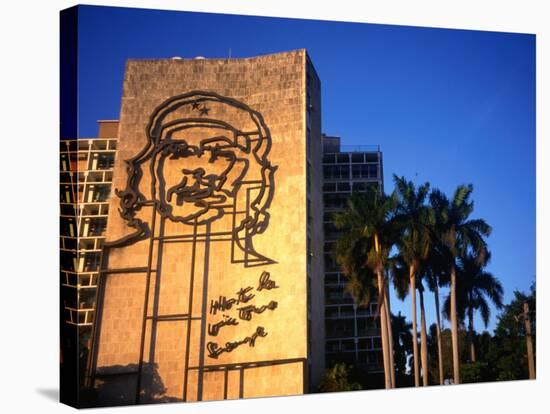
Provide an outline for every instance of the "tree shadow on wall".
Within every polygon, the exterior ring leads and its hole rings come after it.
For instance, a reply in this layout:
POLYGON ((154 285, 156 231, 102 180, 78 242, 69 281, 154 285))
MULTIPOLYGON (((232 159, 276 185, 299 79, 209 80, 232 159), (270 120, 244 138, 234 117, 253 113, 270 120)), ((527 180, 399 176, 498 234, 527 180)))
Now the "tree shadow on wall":
MULTIPOLYGON (((95 388, 82 388, 80 394, 80 407, 84 408, 114 406, 129 405, 136 405, 136 398, 138 374, 138 364, 129 364, 127 365, 115 365, 101 368, 96 377, 95 388)), ((148 404, 172 402, 182 402, 182 398, 171 397, 166 395, 167 390, 158 371, 158 363, 149 364, 143 363, 140 388, 139 404, 148 404)))

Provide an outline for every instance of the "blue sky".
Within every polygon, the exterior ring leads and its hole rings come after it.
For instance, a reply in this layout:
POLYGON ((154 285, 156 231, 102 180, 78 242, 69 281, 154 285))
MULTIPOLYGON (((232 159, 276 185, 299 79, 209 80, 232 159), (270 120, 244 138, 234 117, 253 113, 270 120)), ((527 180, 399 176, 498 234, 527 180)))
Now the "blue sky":
MULTIPOLYGON (((383 153, 386 192, 393 189, 392 174, 402 175, 418 183, 426 181, 450 195, 458 184, 470 183, 474 185, 475 217, 484 218, 494 229, 488 241, 493 255, 488 269, 504 284, 506 303, 511 300, 515 289, 527 291, 535 276, 535 35, 319 21, 85 6, 79 10, 79 137, 97 136, 97 119, 118 119, 125 60, 129 58, 155 58, 204 56, 208 58, 223 57, 243 57, 306 48, 319 75, 322 85, 322 123, 324 133, 342 136, 343 144, 379 144, 383 153)), ((392 310, 410 315, 410 301, 400 302, 393 297, 392 310)), ((428 296, 426 303, 428 323, 435 321, 432 299, 428 296)), ((489 329, 494 329, 497 312, 493 312, 489 329)), ((477 330, 483 328, 479 316, 476 321, 477 330)))

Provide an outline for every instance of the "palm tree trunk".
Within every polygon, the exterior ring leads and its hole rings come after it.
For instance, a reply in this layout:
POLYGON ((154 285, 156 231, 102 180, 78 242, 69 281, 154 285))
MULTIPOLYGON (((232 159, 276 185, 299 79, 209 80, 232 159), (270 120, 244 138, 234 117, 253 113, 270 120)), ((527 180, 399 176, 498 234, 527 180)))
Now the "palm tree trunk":
POLYGON ((389 288, 386 284, 385 297, 386 305, 385 310, 386 308, 387 333, 388 339, 389 359, 390 365, 391 385, 393 389, 396 387, 395 369, 394 358, 394 347, 392 331, 391 318, 391 313, 389 293, 389 288))
POLYGON ((470 356, 471 362, 476 362, 476 356, 474 340, 474 329, 473 314, 473 310, 471 307, 468 312, 469 322, 469 332, 470 352, 470 356))
POLYGON ((436 282, 434 292, 436 312, 436 323, 437 339, 438 355, 438 359, 439 377, 440 385, 444 385, 444 373, 443 366, 442 347, 441 332, 439 300, 439 288, 436 282))
MULTIPOLYGON (((385 285, 384 281, 383 270, 380 265, 379 265, 376 271, 377 275, 378 289, 378 297, 380 314, 381 336, 384 366, 385 388, 388 389, 392 387, 391 370, 389 352, 388 327, 387 315, 386 313, 387 303, 385 299, 385 285)), ((380 254, 380 250, 378 234, 374 232, 374 243, 377 256, 380 254)))
POLYGON ((424 304, 423 293, 422 289, 419 289, 420 306, 421 318, 421 354, 422 374, 423 386, 428 386, 428 364, 427 341, 426 322, 424 304))
POLYGON ((460 362, 459 358, 458 337, 458 325, 456 309, 456 270, 454 262, 451 266, 451 279, 450 294, 451 298, 450 302, 451 324, 452 342, 453 364, 454 384, 460 384, 460 362))
POLYGON ((412 335, 413 355, 414 375, 415 387, 419 387, 420 383, 419 363, 418 354, 417 326, 416 305, 416 281, 414 265, 409 267, 410 287, 411 302, 412 314, 412 335))
POLYGON ((523 302, 523 316, 526 335, 526 341, 528 361, 529 379, 536 379, 534 356, 532 338, 531 324, 531 320, 529 314, 529 307, 528 302, 523 302))
POLYGON ((384 366, 385 388, 390 390, 391 386, 391 371, 388 348, 389 342, 388 344, 387 328, 388 326, 386 314, 386 304, 384 292, 384 286, 382 273, 381 269, 377 271, 378 291, 378 295, 380 314, 381 337, 383 358, 384 366))

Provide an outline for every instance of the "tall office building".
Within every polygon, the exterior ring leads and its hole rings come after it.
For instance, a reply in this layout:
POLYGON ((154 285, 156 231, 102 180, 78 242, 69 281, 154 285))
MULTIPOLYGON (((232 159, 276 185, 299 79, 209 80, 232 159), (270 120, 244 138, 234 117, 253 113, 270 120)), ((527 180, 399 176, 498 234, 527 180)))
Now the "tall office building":
POLYGON ((62 390, 73 389, 69 393, 76 395, 78 384, 83 384, 88 349, 90 345, 90 337, 95 315, 95 304, 99 273, 99 260, 105 235, 114 161, 116 152, 118 121, 99 121, 99 132, 97 138, 64 140, 60 142, 60 280, 61 329, 62 334, 61 351, 64 372, 76 371, 76 367, 81 367, 78 378, 72 378, 62 375, 62 390))
POLYGON ((61 141, 60 156, 61 165, 60 178, 60 221, 61 278, 61 285, 76 294, 71 296, 78 299, 74 302, 68 300, 64 306, 66 323, 81 327, 90 327, 93 323, 95 310, 94 306, 99 270, 99 259, 107 225, 108 203, 111 192, 112 172, 116 151, 118 121, 99 121, 99 133, 97 138, 61 141))
POLYGON ((106 237, 103 252, 93 346, 89 367, 91 385, 96 388, 99 404, 129 404, 147 402, 209 400, 299 394, 315 389, 324 370, 323 264, 322 259, 322 216, 316 206, 322 205, 321 138, 320 81, 304 49, 290 52, 240 59, 194 59, 128 60, 125 72, 113 185, 118 190, 110 199, 106 237))
POLYGON ((323 156, 322 160, 323 178, 323 198, 324 212, 323 216, 324 234, 326 350, 326 365, 331 366, 336 362, 346 362, 365 369, 370 373, 378 373, 383 372, 379 319, 376 315, 377 304, 373 302, 368 307, 357 307, 353 299, 345 290, 345 279, 336 263, 332 254, 335 243, 340 234, 332 223, 332 216, 334 212, 342 211, 351 192, 365 191, 368 186, 375 186, 383 192, 383 171, 382 154, 377 146, 342 147, 339 137, 323 135, 323 156))

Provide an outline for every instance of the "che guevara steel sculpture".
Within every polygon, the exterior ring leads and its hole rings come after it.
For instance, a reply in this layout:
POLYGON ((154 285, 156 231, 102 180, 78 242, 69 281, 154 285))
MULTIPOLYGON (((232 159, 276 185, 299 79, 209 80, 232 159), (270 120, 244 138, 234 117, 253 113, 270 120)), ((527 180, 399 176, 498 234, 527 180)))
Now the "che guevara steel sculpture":
POLYGON ((125 190, 116 190, 116 194, 120 199, 120 215, 135 232, 118 240, 106 244, 107 247, 120 247, 151 236, 150 224, 135 216, 143 206, 152 204, 160 216, 175 222, 191 225, 201 225, 210 223, 227 214, 233 214, 237 198, 251 188, 256 190, 254 196, 248 200, 247 214, 236 220, 232 232, 233 242, 245 255, 245 265, 272 261, 254 249, 253 238, 267 229, 270 216, 268 211, 275 191, 274 176, 277 167, 271 165, 268 156, 272 145, 270 132, 261 114, 239 101, 211 92, 195 91, 170 98, 156 108, 152 114, 146 130, 148 140, 144 148, 134 157, 126 161, 128 175, 125 190), (209 160, 204 164, 214 163, 220 158, 228 161, 227 167, 218 174, 208 173, 205 168, 183 169, 180 183, 167 187, 164 175, 166 160, 194 158, 209 160), (256 128, 247 131, 239 130, 225 120, 209 118, 210 106, 215 103, 232 107, 249 116, 256 128), (185 140, 172 138, 175 132, 194 128, 211 128, 222 133, 202 140, 198 143, 190 143, 185 140), (151 200, 144 196, 139 189, 143 173, 143 165, 148 162, 151 176, 151 200), (165 120, 174 112, 187 106, 195 116, 165 120), (194 206, 180 215, 173 211, 175 206, 194 206), (254 168, 256 177, 249 177, 254 168))

